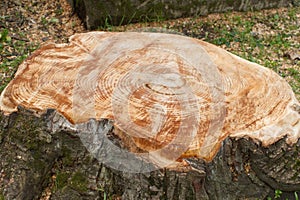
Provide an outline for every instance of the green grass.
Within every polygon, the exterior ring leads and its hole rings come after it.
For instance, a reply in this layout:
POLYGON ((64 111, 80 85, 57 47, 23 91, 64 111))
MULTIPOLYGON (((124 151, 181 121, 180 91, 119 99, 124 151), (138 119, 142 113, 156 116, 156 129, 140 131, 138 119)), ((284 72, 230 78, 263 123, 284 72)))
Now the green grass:
POLYGON ((25 34, 21 32, 18 35, 18 37, 13 37, 10 35, 14 35, 7 29, 0 29, 0 53, 1 57, 0 68, 0 94, 9 82, 10 82, 14 75, 18 67, 28 56, 33 51, 38 48, 38 45, 30 42, 25 38, 25 34))
MULTIPOLYGON (((271 197, 267 197, 267 200, 272 200, 275 199, 273 200, 279 199, 277 200, 282 199, 283 199, 282 196, 283 192, 280 190, 276 189, 274 192, 274 197, 273 198, 271 197)), ((297 192, 294 192, 294 196, 293 200, 299 200, 299 197, 297 192)), ((284 199, 287 200, 292 200, 290 199, 284 199)))

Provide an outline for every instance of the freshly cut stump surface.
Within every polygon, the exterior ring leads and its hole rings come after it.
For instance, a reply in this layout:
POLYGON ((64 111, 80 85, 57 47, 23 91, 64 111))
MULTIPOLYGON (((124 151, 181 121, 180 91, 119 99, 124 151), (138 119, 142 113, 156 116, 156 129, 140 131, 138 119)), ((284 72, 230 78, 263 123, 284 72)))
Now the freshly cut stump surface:
POLYGON ((144 33, 128 32, 124 33, 104 32, 90 32, 71 36, 69 44, 46 44, 32 54, 33 55, 20 65, 15 77, 1 94, 0 109, 7 114, 17 111, 18 106, 35 111, 39 114, 48 109, 55 109, 73 124, 85 123, 90 119, 110 119, 114 121, 114 126, 119 129, 117 136, 123 139, 126 147, 136 153, 148 153, 150 160, 157 164, 188 157, 197 157, 210 162, 219 150, 223 140, 229 136, 237 138, 250 138, 267 146, 285 137, 288 144, 295 144, 300 137, 300 105, 288 83, 274 72, 257 64, 245 60, 209 43, 199 40, 182 36, 158 33, 144 33))

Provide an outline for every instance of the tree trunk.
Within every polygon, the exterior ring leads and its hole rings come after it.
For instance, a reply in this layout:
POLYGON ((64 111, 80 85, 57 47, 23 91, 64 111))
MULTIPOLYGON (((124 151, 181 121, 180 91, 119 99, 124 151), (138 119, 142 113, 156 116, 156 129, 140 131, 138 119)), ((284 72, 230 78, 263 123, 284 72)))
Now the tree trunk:
POLYGON ((292 146, 287 145, 284 138, 269 147, 263 147, 251 140, 228 138, 224 141, 218 155, 209 163, 195 159, 187 159, 186 162, 192 167, 185 170, 175 171, 168 169, 161 169, 145 173, 129 173, 116 170, 102 164, 88 152, 80 137, 87 133, 86 128, 90 130, 107 130, 107 134, 113 135, 114 130, 112 122, 107 120, 98 121, 92 120, 72 130, 63 124, 69 123, 54 110, 49 110, 39 117, 30 111, 19 107, 19 111, 8 116, 0 115, 0 199, 46 199, 50 197, 54 199, 231 199, 263 199, 274 194, 274 189, 283 191, 282 197, 294 198, 294 193, 300 191, 300 140, 292 146))
POLYGON ((169 0, 165 1, 159 0, 154 1, 126 0, 104 0, 68 0, 68 1, 89 30, 95 30, 98 26, 117 25, 138 22, 142 22, 155 21, 163 19, 173 19, 183 17, 192 17, 202 15, 206 15, 212 13, 234 11, 242 11, 257 10, 273 8, 286 7, 292 5, 299 5, 299 1, 295 0, 259 0, 261 1, 253 0, 238 0, 234 1, 230 0, 193 0, 187 1, 169 0))

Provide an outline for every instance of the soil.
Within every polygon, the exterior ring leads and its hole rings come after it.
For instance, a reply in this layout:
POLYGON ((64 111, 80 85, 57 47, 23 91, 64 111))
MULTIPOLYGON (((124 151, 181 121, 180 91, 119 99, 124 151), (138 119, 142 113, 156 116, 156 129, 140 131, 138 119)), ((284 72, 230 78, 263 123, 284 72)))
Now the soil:
POLYGON ((0 29, 8 29, 12 39, 21 40, 33 43, 41 43, 49 41, 57 42, 58 43, 67 42, 69 36, 70 36, 77 32, 83 32, 85 30, 83 25, 70 6, 65 0, 2 0, 0 4, 0 14, 1 18, 0 25, 0 29))

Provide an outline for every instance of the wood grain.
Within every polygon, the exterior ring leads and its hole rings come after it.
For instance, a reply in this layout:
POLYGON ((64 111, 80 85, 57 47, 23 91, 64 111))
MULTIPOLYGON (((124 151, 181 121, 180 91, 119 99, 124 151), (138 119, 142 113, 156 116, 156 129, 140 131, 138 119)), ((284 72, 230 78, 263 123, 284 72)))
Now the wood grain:
POLYGON ((300 118, 299 109, 300 105, 287 82, 274 72, 257 64, 245 60, 209 43, 199 40, 176 35, 171 35, 159 33, 134 33, 90 32, 71 36, 69 44, 45 44, 20 65, 15 77, 1 94, 0 109, 7 114, 17 111, 18 105, 41 113, 50 108, 55 109, 68 119, 73 124, 85 122, 90 118, 101 119, 112 119, 119 130, 119 138, 131 138, 127 144, 129 149, 138 149, 144 152, 152 152, 156 158, 171 158, 198 157, 210 162, 219 150, 223 140, 227 137, 250 138, 267 146, 287 136, 287 143, 294 144, 300 137, 300 118))

